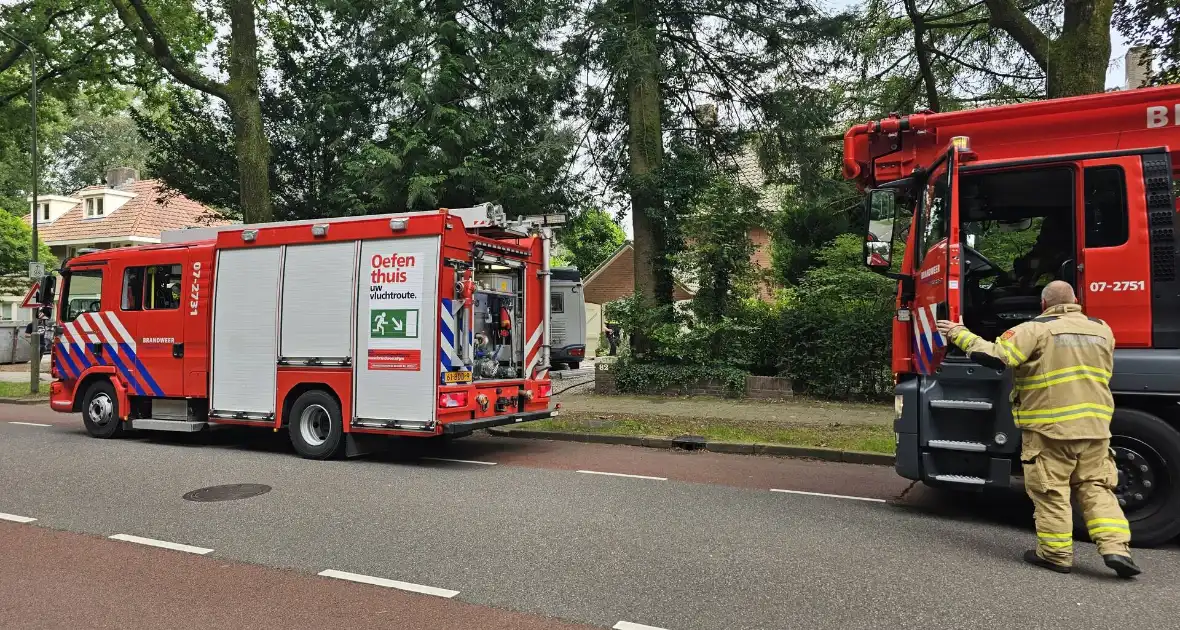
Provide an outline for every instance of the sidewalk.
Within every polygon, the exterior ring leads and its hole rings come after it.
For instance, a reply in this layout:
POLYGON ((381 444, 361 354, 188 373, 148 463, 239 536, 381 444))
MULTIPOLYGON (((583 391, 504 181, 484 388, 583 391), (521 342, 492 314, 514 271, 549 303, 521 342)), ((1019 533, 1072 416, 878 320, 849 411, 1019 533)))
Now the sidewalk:
POLYGON ((868 425, 891 426, 894 418, 892 406, 885 404, 839 403, 802 398, 771 402, 722 399, 707 397, 606 396, 588 394, 567 394, 556 399, 561 405, 564 415, 579 415, 628 416, 632 415, 719 420, 732 420, 744 423, 762 423, 782 425, 868 425))

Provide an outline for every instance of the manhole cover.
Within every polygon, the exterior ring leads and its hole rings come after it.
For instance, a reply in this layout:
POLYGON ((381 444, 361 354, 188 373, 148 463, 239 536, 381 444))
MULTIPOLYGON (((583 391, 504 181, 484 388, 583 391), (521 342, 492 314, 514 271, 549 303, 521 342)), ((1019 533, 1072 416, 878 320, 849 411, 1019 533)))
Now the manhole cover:
POLYGON ((185 500, 197 502, 214 502, 244 499, 261 495, 270 491, 272 487, 261 484, 228 484, 198 489, 189 492, 182 496, 185 500))

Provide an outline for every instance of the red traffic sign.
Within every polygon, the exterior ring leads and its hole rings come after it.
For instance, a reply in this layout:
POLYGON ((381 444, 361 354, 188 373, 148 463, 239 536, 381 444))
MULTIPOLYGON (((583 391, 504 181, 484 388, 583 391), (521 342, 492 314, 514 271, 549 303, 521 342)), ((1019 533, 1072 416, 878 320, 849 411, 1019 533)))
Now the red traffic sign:
POLYGON ((39 291, 39 282, 35 282, 23 299, 20 308, 28 308, 32 309, 39 308, 44 305, 36 302, 39 291))

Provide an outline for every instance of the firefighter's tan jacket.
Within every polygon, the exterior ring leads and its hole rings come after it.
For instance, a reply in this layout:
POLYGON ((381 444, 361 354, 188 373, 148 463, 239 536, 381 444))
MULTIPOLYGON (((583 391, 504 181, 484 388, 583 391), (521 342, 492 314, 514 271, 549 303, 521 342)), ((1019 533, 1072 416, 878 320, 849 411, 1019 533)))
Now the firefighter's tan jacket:
POLYGON ((1049 308, 1041 316, 1010 329, 993 343, 982 339, 962 326, 955 327, 948 334, 950 340, 968 354, 981 352, 998 358, 1014 369, 1015 377, 1012 405, 1016 424, 1024 430, 1033 431, 1053 439, 1110 439, 1109 425, 1114 408, 1109 382, 1112 374, 1114 339, 1111 329, 1102 321, 1084 316, 1079 305, 1060 305, 1049 308))

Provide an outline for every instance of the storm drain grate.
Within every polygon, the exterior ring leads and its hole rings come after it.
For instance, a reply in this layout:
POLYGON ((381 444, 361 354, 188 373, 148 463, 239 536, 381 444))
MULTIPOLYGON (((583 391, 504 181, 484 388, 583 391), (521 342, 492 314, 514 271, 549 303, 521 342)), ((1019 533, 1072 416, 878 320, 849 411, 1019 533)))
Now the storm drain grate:
POLYGON ((191 491, 183 495, 183 499, 196 502, 215 502, 245 499, 268 493, 273 488, 262 484, 228 484, 203 488, 191 491))

